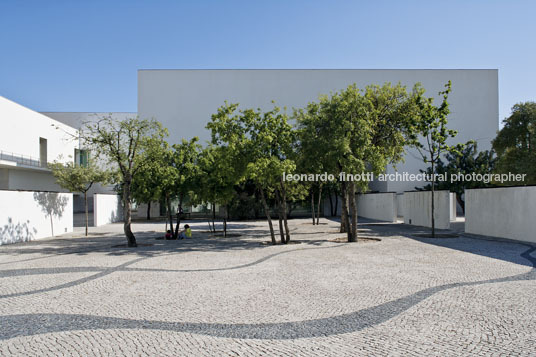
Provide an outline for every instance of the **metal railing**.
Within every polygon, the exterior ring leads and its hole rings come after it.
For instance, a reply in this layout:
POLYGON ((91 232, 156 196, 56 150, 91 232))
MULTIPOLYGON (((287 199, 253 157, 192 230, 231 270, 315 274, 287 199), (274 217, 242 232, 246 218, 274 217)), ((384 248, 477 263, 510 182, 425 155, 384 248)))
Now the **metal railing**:
POLYGON ((39 159, 26 155, 19 154, 11 152, 8 152, 0 150, 0 160, 12 161, 22 165, 31 166, 36 167, 47 168, 47 162, 43 162, 39 159))

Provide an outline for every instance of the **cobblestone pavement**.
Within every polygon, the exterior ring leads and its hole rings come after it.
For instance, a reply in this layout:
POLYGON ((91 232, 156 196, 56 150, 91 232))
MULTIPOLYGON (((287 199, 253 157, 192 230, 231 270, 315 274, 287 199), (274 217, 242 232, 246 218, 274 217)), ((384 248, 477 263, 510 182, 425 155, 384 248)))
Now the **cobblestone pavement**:
POLYGON ((524 244, 462 237, 438 239, 416 238, 417 229, 401 225, 361 224, 361 236, 380 238, 351 244, 329 241, 344 235, 337 233, 338 223, 326 220, 314 227, 308 220, 291 220, 292 237, 301 244, 271 246, 261 243, 269 240, 265 222, 236 222, 229 224, 230 232, 241 236, 224 238, 211 236, 203 223, 192 223, 194 239, 169 242, 155 239, 164 228, 162 223, 134 223, 139 243, 148 245, 132 249, 112 246, 124 243, 120 224, 94 228, 90 239, 74 235, 0 247, 0 355, 88 355, 255 356, 264 355, 293 356, 424 355, 428 356, 491 355, 536 356, 536 248, 524 244))

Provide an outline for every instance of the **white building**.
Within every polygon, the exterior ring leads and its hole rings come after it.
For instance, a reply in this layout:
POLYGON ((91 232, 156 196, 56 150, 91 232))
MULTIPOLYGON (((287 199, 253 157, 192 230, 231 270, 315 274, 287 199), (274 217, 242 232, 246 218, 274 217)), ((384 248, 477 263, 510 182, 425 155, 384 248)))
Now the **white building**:
POLYGON ((47 163, 55 161, 64 162, 71 162, 79 157, 79 145, 77 129, 59 122, 0 96, 0 245, 48 237, 73 231, 73 195, 65 191, 55 183, 55 179, 47 167, 47 163))
MULTIPOLYGON (((438 92, 443 90, 446 83, 452 80, 452 90, 449 100, 451 112, 449 116, 449 128, 458 130, 458 136, 451 143, 465 142, 472 139, 477 140, 479 150, 489 149, 498 129, 498 73, 497 69, 445 70, 353 70, 142 70, 138 71, 138 113, 141 118, 155 118, 168 128, 170 133, 169 142, 178 142, 182 137, 189 138, 197 135, 202 141, 210 139, 210 133, 205 127, 211 117, 224 102, 239 103, 242 108, 255 108, 268 109, 272 107, 272 99, 279 106, 287 108, 290 115, 292 108, 301 108, 311 101, 317 100, 319 95, 341 90, 354 83, 362 88, 370 84, 401 83, 411 89, 415 83, 420 82, 427 91, 426 95, 437 97, 438 92)), ((398 165, 398 172, 419 173, 419 169, 423 169, 424 165, 417 153, 410 150, 406 156, 406 162, 398 165)), ((375 182, 373 189, 381 191, 396 191, 413 190, 416 184, 412 182, 375 182)))
POLYGON ((59 122, 0 96, 0 190, 25 190, 64 191, 56 183, 50 171, 47 167, 47 163, 55 161, 66 162, 76 160, 79 156, 78 130, 71 126, 59 122))

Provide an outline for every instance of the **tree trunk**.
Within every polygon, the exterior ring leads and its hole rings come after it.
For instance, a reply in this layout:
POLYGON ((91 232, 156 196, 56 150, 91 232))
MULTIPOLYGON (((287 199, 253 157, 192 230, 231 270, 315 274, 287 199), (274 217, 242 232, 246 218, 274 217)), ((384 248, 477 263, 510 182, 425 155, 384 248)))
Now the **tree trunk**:
POLYGON ((276 195, 276 198, 278 210, 278 219, 280 235, 281 243, 284 244, 286 240, 284 234, 283 222, 282 211, 281 213, 282 207, 281 200, 279 190, 277 190, 275 191, 276 195))
POLYGON ((179 229, 180 229, 181 215, 182 208, 183 196, 181 193, 179 196, 179 208, 177 214, 177 223, 175 228, 175 232, 174 236, 177 237, 178 237, 179 229))
POLYGON ((322 192, 322 183, 320 183, 319 186, 318 198, 317 211, 317 215, 316 224, 319 225, 320 211, 321 204, 322 192))
POLYGON ((227 223, 228 211, 228 207, 227 203, 224 207, 225 213, 224 211, 223 224, 223 229, 224 237, 228 236, 227 235, 227 223))
POLYGON ((216 215, 215 208, 215 203, 212 203, 212 220, 213 232, 216 233, 215 222, 216 215))
POLYGON ((131 229, 131 196, 130 187, 131 183, 129 178, 127 178, 124 183, 123 190, 123 198, 124 220, 124 232, 127 239, 128 247, 137 247, 137 243, 134 235, 131 229))
POLYGON ((288 244, 290 240, 290 232, 288 224, 287 216, 286 201, 286 190, 283 179, 281 176, 280 183, 282 195, 282 208, 284 224, 286 237, 285 244, 288 244))
POLYGON ((85 236, 88 236, 88 231, 89 219, 88 208, 87 195, 87 191, 85 191, 84 194, 85 213, 85 236))
POLYGON ((147 212, 146 216, 147 220, 150 220, 151 218, 150 212, 151 208, 151 201, 148 201, 147 206, 147 212))
POLYGON ((339 198, 337 190, 333 190, 335 191, 335 202, 334 211, 332 215, 335 216, 337 216, 338 208, 338 196, 339 198))
POLYGON ((210 216, 207 220, 208 225, 209 229, 210 232, 213 233, 214 233, 213 227, 211 225, 210 216))
POLYGON ((312 220, 312 224, 315 225, 315 216, 314 199, 314 190, 312 186, 311 191, 311 208, 312 220))
POLYGON ((178 237, 179 232, 180 228, 181 218, 179 213, 177 213, 177 222, 175 228, 175 236, 178 237))
POLYGON ((261 187, 258 187, 259 193, 260 191, 261 201, 268 221, 270 232, 272 244, 276 245, 276 242, 274 230, 272 221, 270 211, 265 198, 263 190, 261 187))
POLYGON ((333 217, 334 215, 333 204, 333 200, 331 188, 330 189, 328 185, 328 194, 330 206, 330 216, 333 217))
POLYGON ((173 217, 171 207, 171 200, 169 196, 170 195, 166 195, 166 204, 168 213, 168 217, 170 225, 170 230, 172 233, 173 239, 176 239, 177 237, 175 231, 173 227, 173 217))
POLYGON ((349 242, 357 242, 357 234, 358 230, 357 221, 357 210, 355 188, 355 183, 350 181, 349 185, 348 196, 351 218, 351 234, 349 238, 349 242))
POLYGON ((297 208, 298 204, 295 202, 290 202, 287 206, 287 218, 290 219, 291 219, 291 215, 295 208, 297 208))
POLYGON ((459 203, 462 210, 462 212, 465 216, 465 204, 464 200, 461 199, 461 194, 460 196, 457 192, 456 195, 456 199, 458 203, 459 203))
POLYGON ((341 225, 340 232, 343 233, 348 233, 348 237, 349 237, 350 231, 349 227, 348 208, 347 201, 346 182, 342 181, 344 182, 341 182, 341 196, 342 202, 341 221, 341 225))
POLYGON ((432 233, 432 237, 435 238, 435 216, 434 218, 435 202, 434 193, 435 189, 434 164, 433 159, 431 165, 432 170, 431 189, 431 217, 432 233))

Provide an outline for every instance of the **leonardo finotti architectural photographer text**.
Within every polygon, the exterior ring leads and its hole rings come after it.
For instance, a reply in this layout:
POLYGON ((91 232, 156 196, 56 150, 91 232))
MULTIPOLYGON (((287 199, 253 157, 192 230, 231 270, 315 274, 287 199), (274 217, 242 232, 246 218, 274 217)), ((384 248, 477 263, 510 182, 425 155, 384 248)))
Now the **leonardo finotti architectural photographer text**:
POLYGON ((385 174, 374 175, 370 172, 364 173, 353 174, 342 172, 337 175, 325 173, 319 174, 297 174, 283 173, 283 180, 291 182, 293 181, 310 182, 323 182, 334 181, 357 182, 364 181, 369 182, 375 180, 379 181, 404 182, 431 182, 433 177, 435 182, 466 182, 475 181, 482 182, 487 184, 493 182, 501 183, 508 182, 523 182, 527 174, 516 174, 512 173, 504 174, 483 174, 471 173, 469 174, 459 173, 448 175, 447 173, 430 175, 425 173, 419 173, 417 174, 405 172, 400 172, 385 174))

